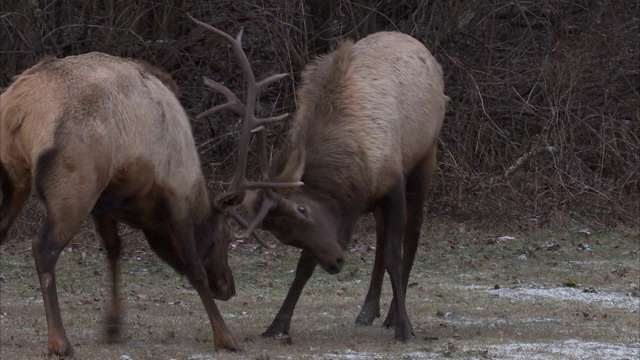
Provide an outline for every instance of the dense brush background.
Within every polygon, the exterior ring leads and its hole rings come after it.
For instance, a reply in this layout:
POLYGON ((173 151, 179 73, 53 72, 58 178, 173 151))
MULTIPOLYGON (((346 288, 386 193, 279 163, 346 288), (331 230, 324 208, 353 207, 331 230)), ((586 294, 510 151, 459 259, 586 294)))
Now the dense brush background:
MULTIPOLYGON (((95 51, 147 60, 169 71, 182 89, 181 101, 192 118, 196 139, 208 177, 217 188, 224 189, 233 169, 238 132, 237 121, 231 113, 199 120, 194 116, 224 99, 202 85, 202 75, 222 82, 241 95, 244 86, 241 71, 230 47, 222 39, 195 26, 185 16, 186 12, 233 35, 244 27, 243 44, 258 78, 286 71, 290 76, 261 94, 259 110, 262 116, 291 112, 295 109, 295 89, 302 69, 313 58, 330 50, 342 38, 359 39, 376 31, 395 30, 410 34, 424 43, 444 67, 447 96, 451 97, 440 142, 439 163, 433 195, 427 205, 431 215, 487 224, 534 226, 542 224, 637 227, 640 214, 640 124, 639 3, 635 0, 596 1, 592 0, 542 1, 503 0, 483 1, 454 1, 404 0, 204 1, 23 0, 0 2, 0 90, 9 86, 11 79, 47 55, 61 57, 95 51)), ((285 122, 266 129, 273 154, 280 148, 289 124, 285 122)))

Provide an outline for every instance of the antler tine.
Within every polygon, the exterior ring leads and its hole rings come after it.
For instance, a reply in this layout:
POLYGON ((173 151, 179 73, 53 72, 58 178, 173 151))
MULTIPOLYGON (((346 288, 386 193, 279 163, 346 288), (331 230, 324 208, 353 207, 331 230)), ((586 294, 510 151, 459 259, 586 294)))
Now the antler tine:
POLYGON ((205 84, 224 95, 228 101, 224 104, 218 105, 202 113, 198 117, 205 116, 226 109, 234 111, 243 117, 243 122, 238 149, 238 158, 235 172, 232 179, 230 188, 232 192, 250 188, 266 188, 266 195, 259 213, 249 225, 238 213, 231 214, 239 223, 247 229, 241 237, 247 237, 251 233, 262 246, 269 247, 253 232, 262 221, 268 212, 277 202, 275 193, 270 189, 296 186, 300 186, 303 182, 282 183, 268 182, 268 161, 264 136, 264 125, 284 120, 288 114, 261 119, 257 118, 255 114, 257 100, 259 92, 272 83, 289 75, 287 74, 279 74, 270 76, 256 83, 255 76, 247 56, 243 49, 241 43, 243 32, 241 29, 235 38, 216 28, 200 21, 187 14, 188 18, 199 26, 213 32, 227 40, 230 44, 243 70, 247 87, 246 96, 244 104, 225 86, 205 77, 205 84), (246 175, 247 159, 252 133, 256 133, 259 145, 260 166, 263 179, 259 182, 252 182, 247 180, 246 175))
POLYGON ((267 159, 266 143, 266 139, 264 131, 260 131, 260 132, 256 134, 256 140, 258 151, 260 154, 260 171, 262 176, 262 180, 267 180, 269 177, 269 165, 267 159))
POLYGON ((241 42, 243 33, 243 29, 240 30, 235 38, 232 37, 226 33, 210 25, 195 19, 190 14, 186 14, 193 22, 202 27, 213 32, 222 37, 229 42, 233 50, 241 65, 247 84, 247 95, 245 109, 244 120, 252 125, 255 118, 255 105, 257 94, 257 85, 254 74, 246 54, 242 48, 241 42))
MULTIPOLYGON (((197 118, 201 118, 212 114, 216 112, 228 109, 233 111, 246 118, 247 114, 245 107, 233 93, 225 86, 206 77, 204 77, 204 84, 209 87, 223 94, 227 100, 227 103, 213 107, 198 115, 197 118)), ((239 32, 237 40, 232 38, 232 37, 218 29, 194 18, 189 14, 187 12, 187 17, 193 22, 199 26, 211 31, 224 38, 232 44, 238 45, 240 42, 240 38, 242 35, 242 31, 239 32)), ((237 51, 234 46, 234 50, 237 54, 237 51)))
POLYGON ((198 119, 210 115, 219 111, 226 110, 230 110, 238 114, 244 118, 246 111, 245 105, 240 101, 236 95, 225 86, 203 75, 203 80, 205 85, 215 90, 224 95, 227 100, 226 103, 215 106, 203 112, 197 116, 198 119))
MULTIPOLYGON (((242 67, 247 85, 247 92, 245 104, 241 103, 235 95, 226 87, 210 79, 205 78, 205 84, 223 94, 227 99, 227 103, 216 106, 202 113, 198 117, 206 116, 221 110, 228 109, 243 115, 243 127, 241 133, 238 154, 238 163, 231 184, 231 191, 237 191, 245 188, 268 187, 273 186, 282 187, 287 185, 271 183, 262 185, 246 180, 246 167, 251 134, 259 131, 264 125, 283 120, 289 115, 284 115, 261 119, 257 118, 255 114, 256 103, 259 92, 268 85, 289 75, 287 74, 276 74, 257 82, 247 56, 241 45, 243 30, 239 32, 235 38, 220 30, 210 25, 200 21, 187 14, 188 18, 196 24, 219 35, 229 42, 242 67)), ((268 162, 265 152, 259 151, 261 164, 268 162)), ((287 186, 300 186, 296 183, 292 183, 287 186)))
POLYGON ((287 118, 290 115, 287 113, 284 114, 267 118, 262 118, 256 119, 256 120, 257 127, 252 131, 257 132, 258 127, 265 125, 281 121, 287 118))
POLYGON ((254 231, 259 225, 266 216, 269 211, 275 206, 277 202, 274 198, 270 197, 265 197, 263 201, 260 209, 258 213, 251 223, 246 226, 245 232, 238 236, 241 238, 247 238, 251 234, 255 234, 254 231))
MULTIPOLYGON (((240 138, 238 163, 231 184, 231 190, 236 191, 241 190, 246 182, 246 167, 251 131, 255 126, 255 104, 257 97, 257 91, 255 77, 247 57, 242 48, 241 42, 243 31, 241 30, 235 38, 220 30, 210 25, 195 19, 189 13, 187 15, 189 19, 199 26, 213 32, 222 37, 229 42, 242 67, 247 85, 247 93, 243 116, 243 126, 240 138)), ((222 91, 227 98, 229 103, 235 103, 237 97, 233 96, 231 101, 227 95, 230 91, 224 86, 213 81, 209 83, 217 90, 222 91)), ((207 111, 208 114, 227 108, 232 108, 235 106, 224 104, 214 108, 215 111, 211 110, 207 111)))
MULTIPOLYGON (((228 41, 232 43, 236 41, 238 39, 235 39, 226 33, 210 25, 200 21, 194 18, 188 13, 187 12, 187 17, 193 22, 198 25, 206 29, 211 31, 228 40, 228 41)), ((242 31, 237 35, 241 36, 242 32, 242 31)))
MULTIPOLYGON (((276 247, 268 243, 263 240, 253 231, 257 227, 257 223, 253 228, 249 235, 247 230, 240 235, 236 235, 236 239, 243 239, 248 238, 250 234, 259 244, 268 249, 272 249, 276 247)), ((239 214, 235 210, 231 212, 231 217, 243 227, 243 228, 248 229, 251 225, 239 214)))
POLYGON ((281 121, 288 117, 290 115, 287 113, 282 115, 266 118, 261 118, 256 120, 258 120, 258 124, 255 128, 251 130, 252 133, 256 133, 260 132, 265 129, 264 128, 264 124, 265 125, 281 121))
POLYGON ((276 74, 268 77, 258 82, 256 85, 257 90, 260 91, 272 83, 280 80, 288 76, 288 74, 284 73, 280 73, 282 74, 276 74))

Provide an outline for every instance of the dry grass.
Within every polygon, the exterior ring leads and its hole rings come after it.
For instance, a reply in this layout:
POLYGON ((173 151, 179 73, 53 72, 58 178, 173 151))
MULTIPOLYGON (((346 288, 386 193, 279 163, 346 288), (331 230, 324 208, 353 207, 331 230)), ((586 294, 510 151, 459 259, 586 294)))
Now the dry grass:
MULTIPOLYGON (((516 232, 476 230, 460 224, 430 220, 411 278, 407 304, 416 335, 411 345, 395 344, 392 330, 380 328, 381 319, 369 327, 357 327, 353 322, 366 292, 374 251, 371 219, 365 219, 360 224, 345 270, 334 277, 318 270, 307 286, 295 313, 291 331, 292 344, 260 337, 279 307, 293 275, 297 250, 280 246, 273 251, 259 249, 253 244, 234 243, 230 260, 238 287, 238 296, 227 302, 218 302, 227 323, 243 346, 242 353, 214 352, 208 320, 195 292, 188 284, 143 247, 135 231, 126 237, 122 292, 126 306, 124 343, 112 345, 103 343, 101 323, 108 291, 105 259, 102 251, 96 251, 92 237, 78 238, 72 252, 65 251, 58 264, 59 295, 68 335, 81 359, 205 359, 348 358, 365 359, 408 358, 483 358, 506 359, 520 358, 563 359, 572 357, 631 358, 640 352, 638 323, 640 300, 638 293, 640 239, 637 233, 613 232, 599 233, 559 232, 539 228, 516 232)), ((1 316, 0 347, 3 358, 20 359, 46 358, 46 324, 41 296, 28 243, 12 241, 0 251, 1 316)), ((385 317, 391 291, 386 280, 382 308, 385 317)))

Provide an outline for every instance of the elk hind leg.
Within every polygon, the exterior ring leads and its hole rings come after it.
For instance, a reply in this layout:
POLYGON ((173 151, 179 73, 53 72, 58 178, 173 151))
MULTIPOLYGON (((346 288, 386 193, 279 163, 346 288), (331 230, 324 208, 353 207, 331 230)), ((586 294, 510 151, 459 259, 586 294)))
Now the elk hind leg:
POLYGON ((100 191, 97 187, 98 181, 94 169, 77 167, 56 166, 56 157, 52 156, 43 161, 39 161, 36 178, 36 186, 40 197, 45 205, 47 214, 44 223, 33 241, 32 246, 44 302, 48 328, 49 352, 59 356, 73 356, 74 351, 66 335, 62 320, 58 301, 56 284, 55 267, 60 253, 72 239, 83 221, 90 212, 96 201, 100 191))
POLYGON ((121 339, 122 317, 121 312, 121 304, 119 296, 119 263, 121 252, 121 240, 117 233, 117 221, 108 215, 100 215, 93 213, 92 218, 96 229, 102 240, 106 250, 108 258, 111 276, 111 298, 107 307, 105 328, 107 341, 111 343, 119 342, 121 339))
MULTIPOLYGON (((410 273, 414 262, 419 242, 421 228, 424 217, 424 202, 429 191, 436 163, 435 151, 432 151, 421 165, 414 169, 407 178, 406 192, 406 201, 407 217, 403 245, 402 272, 402 283, 405 295, 407 291, 410 273)), ((384 327, 391 327, 395 326, 395 301, 392 301, 388 314, 383 323, 384 327)))
POLYGON ((406 223, 406 216, 405 181, 401 180, 389 192, 386 196, 379 201, 383 216, 385 220, 385 246, 383 254, 383 260, 384 266, 389 275, 390 281, 392 286, 394 307, 390 310, 394 311, 395 339, 401 342, 406 343, 410 341, 413 334, 412 327, 406 309, 404 287, 402 283, 402 244, 404 237, 404 230, 406 223))
POLYGON ((48 328, 49 352, 61 356, 73 356, 73 348, 68 340, 63 326, 57 294, 55 271, 55 266, 60 253, 72 239, 82 221, 90 211, 92 205, 80 199, 56 199, 52 198, 46 200, 47 217, 37 236, 33 241, 32 246, 44 301, 48 328))

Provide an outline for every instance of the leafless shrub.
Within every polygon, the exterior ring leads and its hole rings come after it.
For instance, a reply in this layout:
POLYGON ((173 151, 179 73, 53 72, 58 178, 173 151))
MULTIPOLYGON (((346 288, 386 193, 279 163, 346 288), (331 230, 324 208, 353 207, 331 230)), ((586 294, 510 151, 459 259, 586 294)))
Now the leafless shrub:
MULTIPOLYGON (((293 76, 261 95, 260 116, 291 111, 295 106, 295 82, 304 65, 344 37, 359 38, 379 30, 399 30, 422 40, 445 67, 446 91, 452 100, 441 138, 439 176, 430 210, 456 217, 499 221, 535 215, 558 220, 571 213, 586 222, 603 225, 621 223, 637 227, 640 214, 640 64, 638 3, 634 1, 476 1, 309 0, 292 2, 270 0, 162 1, 121 2, 117 1, 38 0, 0 3, 0 88, 4 89, 12 78, 46 54, 61 56, 96 51, 145 59, 170 71, 183 90, 182 103, 193 116, 221 99, 202 85, 201 75, 220 80, 239 94, 244 89, 241 74, 227 45, 195 29, 183 15, 187 12, 230 33, 245 28, 244 44, 258 77, 285 71, 293 76)), ((211 181, 228 182, 236 141, 237 119, 228 115, 213 119, 193 120, 196 137, 211 181)), ((287 130, 286 124, 268 128, 268 140, 276 152, 287 130)))

